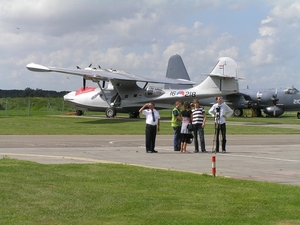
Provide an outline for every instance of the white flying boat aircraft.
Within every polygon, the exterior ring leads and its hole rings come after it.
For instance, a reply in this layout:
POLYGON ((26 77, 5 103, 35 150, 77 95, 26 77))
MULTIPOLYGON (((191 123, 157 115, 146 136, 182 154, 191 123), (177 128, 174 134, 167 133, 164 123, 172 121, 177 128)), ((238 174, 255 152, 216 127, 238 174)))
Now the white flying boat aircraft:
MULTIPOLYGON (((105 69, 88 67, 83 70, 79 69, 68 69, 49 66, 45 66, 33 63, 26 65, 27 69, 36 72, 56 72, 79 76, 83 77, 83 87, 77 91, 73 91, 64 96, 64 100, 70 103, 77 111, 77 115, 81 115, 83 111, 97 111, 106 112, 106 117, 115 117, 117 112, 129 113, 130 117, 138 117, 140 107, 147 102, 154 102, 156 109, 168 109, 172 108, 176 100, 189 101, 220 95, 226 95, 238 92, 237 71, 237 64, 233 59, 226 57, 221 57, 211 73, 207 75, 206 79, 200 84, 191 87, 192 81, 181 79, 175 79, 156 77, 146 77, 130 74, 122 71, 105 69), (169 88, 161 88, 150 86, 151 83, 157 84, 186 85, 190 88, 175 89, 169 88), (98 88, 92 87, 86 87, 86 80, 90 80, 98 84, 98 88)), ((169 70, 173 68, 168 67, 169 70)))

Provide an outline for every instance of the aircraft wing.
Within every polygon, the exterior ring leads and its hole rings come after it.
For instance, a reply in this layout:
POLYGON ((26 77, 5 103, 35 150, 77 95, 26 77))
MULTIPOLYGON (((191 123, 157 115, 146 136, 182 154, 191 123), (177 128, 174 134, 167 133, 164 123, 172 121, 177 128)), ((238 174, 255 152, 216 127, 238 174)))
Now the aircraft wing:
POLYGON ((194 82, 188 80, 180 79, 174 79, 163 77, 146 77, 132 74, 121 71, 116 70, 98 69, 83 69, 85 70, 77 69, 70 69, 54 67, 49 66, 45 66, 33 63, 31 63, 26 66, 28 70, 36 72, 55 72, 62 73, 84 77, 85 79, 95 81, 93 82, 104 81, 109 81, 113 80, 128 81, 145 82, 154 83, 180 84, 194 84, 194 82))

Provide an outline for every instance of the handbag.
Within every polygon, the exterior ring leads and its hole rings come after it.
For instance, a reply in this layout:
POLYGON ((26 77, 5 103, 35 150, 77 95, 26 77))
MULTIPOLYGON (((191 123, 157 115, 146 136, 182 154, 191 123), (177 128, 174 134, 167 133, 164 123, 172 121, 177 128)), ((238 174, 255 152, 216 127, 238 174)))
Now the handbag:
POLYGON ((194 135, 192 134, 188 134, 189 136, 188 137, 187 144, 192 144, 194 137, 194 135))
POLYGON ((194 125, 191 123, 190 122, 187 126, 188 131, 193 131, 194 129, 194 125))

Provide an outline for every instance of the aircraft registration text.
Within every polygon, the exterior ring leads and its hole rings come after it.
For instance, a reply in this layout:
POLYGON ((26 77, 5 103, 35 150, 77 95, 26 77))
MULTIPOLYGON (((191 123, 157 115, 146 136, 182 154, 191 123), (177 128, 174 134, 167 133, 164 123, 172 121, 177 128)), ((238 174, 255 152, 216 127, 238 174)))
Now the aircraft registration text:
POLYGON ((293 104, 300 104, 300 99, 294 99, 293 104))
POLYGON ((190 97, 194 97, 196 96, 196 92, 184 91, 171 91, 170 94, 172 96, 179 96, 190 97))

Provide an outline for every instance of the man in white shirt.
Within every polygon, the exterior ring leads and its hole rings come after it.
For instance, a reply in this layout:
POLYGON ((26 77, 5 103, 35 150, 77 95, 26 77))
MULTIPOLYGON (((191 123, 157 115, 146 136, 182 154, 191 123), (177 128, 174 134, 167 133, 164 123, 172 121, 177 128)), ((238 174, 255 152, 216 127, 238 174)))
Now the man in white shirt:
POLYGON ((222 103, 222 98, 221 96, 217 96, 216 99, 217 103, 212 106, 209 111, 208 111, 211 116, 215 118, 215 128, 216 146, 215 151, 218 152, 219 152, 219 135, 221 129, 222 139, 222 153, 225 153, 226 151, 226 118, 230 117, 232 115, 233 111, 226 103, 222 103))
POLYGON ((141 113, 145 115, 146 117, 146 127, 145 131, 146 137, 145 143, 146 141, 146 153, 157 153, 157 151, 155 149, 156 133, 160 131, 160 116, 159 112, 153 107, 155 106, 153 102, 148 102, 150 103, 146 103, 139 111, 141 113), (147 107, 148 107, 148 109, 144 109, 147 107))

